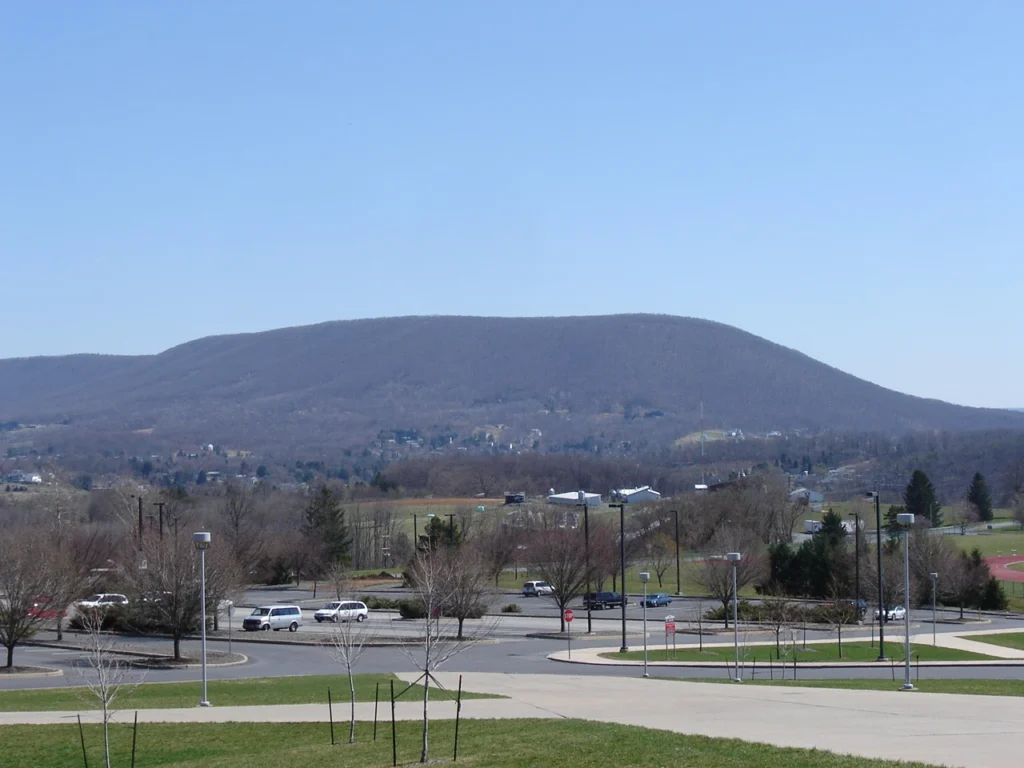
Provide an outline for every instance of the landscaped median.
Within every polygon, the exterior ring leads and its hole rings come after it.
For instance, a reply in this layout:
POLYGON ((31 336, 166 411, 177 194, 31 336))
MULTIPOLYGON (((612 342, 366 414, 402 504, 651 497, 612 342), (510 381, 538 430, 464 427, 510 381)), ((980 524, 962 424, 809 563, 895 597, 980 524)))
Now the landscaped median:
POLYGON ((1024 632, 1019 632, 1015 633, 996 633, 974 634, 969 636, 969 640, 976 642, 986 643, 1008 648, 1024 651, 1024 632))
MULTIPOLYGON (((274 677, 234 680, 213 680, 208 683, 208 699, 218 706, 286 705, 295 704, 327 704, 327 692, 329 687, 335 704, 350 702, 348 679, 343 675, 274 677)), ((90 710, 99 708, 96 698, 84 688, 61 687, 55 688, 7 691, 0 692, 0 712, 38 712, 90 710)), ((196 706, 199 696, 199 684, 191 683, 145 683, 117 698, 118 710, 185 708, 196 706)), ((391 674, 361 674, 355 676, 355 701, 360 702, 373 702, 379 686, 381 701, 389 700, 391 681, 395 684, 396 693, 408 685, 391 674)), ((447 700, 455 697, 450 692, 432 687, 430 697, 435 700, 447 700)), ((422 687, 416 685, 402 697, 406 701, 422 698, 422 687)), ((464 692, 462 699, 499 698, 491 695, 464 692)))
MULTIPOLYGON (((786 651, 778 653, 774 645, 749 645, 740 647, 740 660, 749 664, 754 661, 767 663, 769 659, 780 663, 847 662, 873 662, 879 658, 879 647, 866 642, 847 642, 842 644, 841 653, 838 643, 814 643, 801 647, 787 647, 786 651)), ((733 646, 720 646, 706 647, 702 650, 690 646, 667 651, 663 648, 648 649, 649 662, 710 662, 735 663, 735 650, 733 646)), ((976 661, 995 661, 998 657, 949 648, 918 644, 911 644, 911 659, 923 662, 976 661)), ((632 650, 625 653, 610 651, 599 653, 600 658, 606 659, 642 662, 644 657, 643 650, 632 650)), ((886 657, 900 661, 904 659, 904 644, 886 642, 886 657)))

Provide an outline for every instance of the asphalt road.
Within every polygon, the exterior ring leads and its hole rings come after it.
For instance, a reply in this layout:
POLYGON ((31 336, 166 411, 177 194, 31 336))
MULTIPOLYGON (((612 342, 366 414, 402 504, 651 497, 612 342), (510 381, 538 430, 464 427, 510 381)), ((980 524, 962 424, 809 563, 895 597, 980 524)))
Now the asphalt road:
MULTIPOLYGON (((491 641, 468 648, 446 664, 446 671, 636 676, 640 671, 630 667, 567 665, 547 659, 548 654, 566 648, 566 641, 524 637, 524 633, 533 625, 545 625, 548 630, 557 630, 557 617, 503 617, 491 641)), ((210 680, 336 673, 342 671, 324 646, 287 644, 292 640, 327 634, 328 626, 302 627, 297 635, 270 632, 272 642, 247 642, 244 635, 235 635, 233 651, 246 654, 250 660, 244 665, 208 668, 210 680)), ((16 664, 55 667, 65 672, 62 677, 0 679, 0 689, 63 687, 83 682, 73 663, 82 655, 74 650, 21 646, 15 650, 16 664)), ((390 647, 366 648, 358 666, 360 672, 413 672, 416 666, 407 654, 415 650, 390 647)), ((1024 665, 1017 667, 973 667, 921 668, 922 678, 1003 678, 1024 679, 1024 665)), ((883 664, 876 668, 799 670, 802 680, 850 677, 892 679, 892 666, 883 664)), ((590 639, 574 633, 573 647, 618 646, 620 624, 615 615, 595 619, 595 629, 603 636, 590 639)), ((145 681, 200 681, 199 668, 183 670, 150 670, 144 673, 145 681)), ((658 668, 659 677, 704 678, 727 675, 726 669, 658 668)), ((403 624, 403 633, 414 634, 416 622, 391 622, 389 614, 373 614, 369 627, 387 622, 389 627, 381 637, 393 640, 390 624, 403 624)), ((171 641, 161 638, 129 638, 131 645, 169 651, 171 641)), ((1020 627, 1024 632, 1024 621, 999 618, 973 629, 1020 627)), ((642 646, 641 623, 630 622, 627 642, 634 648, 642 646)), ((913 614, 912 625, 919 631, 928 631, 930 610, 913 614)), ((844 631, 844 640, 868 639, 872 630, 866 627, 844 631)), ((649 630, 649 643, 656 646, 664 640, 657 622, 649 630)), ((227 650, 227 639, 210 639, 210 649, 227 650)), ((938 632, 962 631, 964 626, 938 623, 938 632)), ((679 633, 677 644, 693 644, 696 639, 693 634, 679 633)), ((827 638, 825 631, 808 629, 807 640, 827 638)), ((199 654, 198 641, 183 642, 184 650, 199 654)), ((749 639, 771 640, 771 632, 749 633, 749 639)), ((585 615, 578 615, 573 627, 582 630, 585 626, 585 615)), ((639 612, 631 608, 631 616, 639 612)))

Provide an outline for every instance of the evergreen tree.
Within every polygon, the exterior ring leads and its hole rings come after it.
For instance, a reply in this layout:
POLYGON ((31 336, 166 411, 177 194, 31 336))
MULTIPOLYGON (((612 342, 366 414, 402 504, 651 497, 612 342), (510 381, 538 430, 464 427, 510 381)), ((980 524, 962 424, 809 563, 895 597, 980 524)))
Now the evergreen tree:
POLYGON ((436 516, 429 519, 425 527, 425 535, 419 535, 419 551, 436 551, 443 546, 448 546, 457 548, 462 545, 463 535, 461 529, 453 519, 447 521, 440 517, 436 516))
POLYGON ((980 472, 976 472, 973 477, 972 481, 967 492, 967 501, 974 505, 978 512, 979 519, 984 522, 993 520, 993 508, 991 495, 984 477, 980 472))
POLYGON ((306 507, 302 532, 308 538, 322 543, 328 565, 346 565, 349 561, 349 550, 351 543, 351 538, 345 519, 344 511, 338 498, 326 485, 322 485, 306 507))
POLYGON ((937 500, 934 487, 925 473, 915 469, 903 495, 904 504, 906 511, 913 514, 919 519, 927 519, 934 528, 942 524, 941 508, 937 500))

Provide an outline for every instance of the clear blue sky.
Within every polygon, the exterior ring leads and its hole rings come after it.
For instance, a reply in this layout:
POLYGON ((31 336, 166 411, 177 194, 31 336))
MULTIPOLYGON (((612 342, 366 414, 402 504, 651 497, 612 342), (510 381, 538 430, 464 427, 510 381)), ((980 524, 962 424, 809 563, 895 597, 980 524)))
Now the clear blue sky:
POLYGON ((647 311, 704 317, 735 325, 897 390, 974 405, 1023 406, 1024 96, 1024 4, 1017 2, 462 2, 424 3, 132 2, 4 3, 0 8, 0 247, 3 312, 0 357, 77 352, 150 353, 196 337, 350 318, 407 314, 550 315, 647 311))

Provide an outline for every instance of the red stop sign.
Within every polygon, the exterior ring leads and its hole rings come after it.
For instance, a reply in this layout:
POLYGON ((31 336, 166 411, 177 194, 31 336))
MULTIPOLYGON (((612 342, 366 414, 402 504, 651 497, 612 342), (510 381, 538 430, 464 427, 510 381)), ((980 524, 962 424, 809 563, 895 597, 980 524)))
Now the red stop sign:
POLYGON ((572 609, 565 609, 563 615, 564 620, 571 623, 574 617, 574 613, 572 609))
POLYGON ((665 633, 675 633, 676 629, 675 621, 671 622, 665 621, 665 633))

